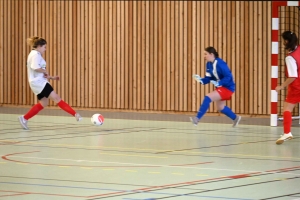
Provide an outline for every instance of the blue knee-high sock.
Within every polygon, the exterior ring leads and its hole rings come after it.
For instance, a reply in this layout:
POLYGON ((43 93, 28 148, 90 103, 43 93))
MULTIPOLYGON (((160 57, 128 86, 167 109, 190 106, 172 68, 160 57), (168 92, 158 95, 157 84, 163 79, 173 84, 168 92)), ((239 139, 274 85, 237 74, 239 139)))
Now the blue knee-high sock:
POLYGON ((221 109, 221 112, 233 120, 237 119, 236 118, 236 114, 228 107, 226 105, 223 109, 222 111, 221 109))
POLYGON ((205 96, 203 101, 201 105, 197 114, 197 118, 200 120, 207 111, 211 102, 211 99, 207 96, 205 96))

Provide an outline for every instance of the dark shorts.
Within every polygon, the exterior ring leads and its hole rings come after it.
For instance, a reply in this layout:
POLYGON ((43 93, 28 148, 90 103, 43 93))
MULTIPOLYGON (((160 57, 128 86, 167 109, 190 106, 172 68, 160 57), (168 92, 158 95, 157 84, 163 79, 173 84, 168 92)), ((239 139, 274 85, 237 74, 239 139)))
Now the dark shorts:
POLYGON ((48 83, 47 83, 41 93, 37 95, 38 100, 40 100, 45 97, 48 98, 51 92, 54 90, 52 86, 48 83))

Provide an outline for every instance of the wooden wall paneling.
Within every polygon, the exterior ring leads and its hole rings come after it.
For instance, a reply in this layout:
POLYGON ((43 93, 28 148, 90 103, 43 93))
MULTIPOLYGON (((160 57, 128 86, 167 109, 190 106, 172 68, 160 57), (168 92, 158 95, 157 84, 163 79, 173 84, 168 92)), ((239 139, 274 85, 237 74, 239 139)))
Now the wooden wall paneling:
MULTIPOLYGON (((107 82, 105 82, 105 78, 106 76, 105 72, 106 64, 105 60, 106 56, 105 54, 106 50, 105 45, 106 47, 105 38, 105 2, 101 1, 100 4, 101 7, 100 12, 100 20, 97 20, 98 23, 97 24, 98 29, 97 33, 99 34, 100 32, 100 37, 97 37, 97 40, 98 38, 100 42, 101 43, 97 42, 97 48, 100 49, 100 57, 97 56, 97 59, 101 58, 100 59, 100 61, 98 60, 98 62, 100 65, 100 75, 98 74, 100 81, 98 80, 99 88, 101 96, 99 97, 97 106, 97 108, 99 104, 101 108, 104 108, 105 106, 105 99, 107 95, 105 88, 107 87, 107 82), (100 26, 99 24, 100 21, 100 26)), ((98 10, 97 12, 97 16, 99 14, 98 10)), ((99 4, 99 1, 96 2, 99 4)))
POLYGON ((158 74, 158 65, 159 67, 158 58, 158 39, 159 35, 158 33, 159 29, 158 25, 158 20, 160 16, 158 16, 159 8, 159 3, 161 2, 155 1, 154 4, 154 41, 153 39, 154 47, 153 64, 154 74, 153 72, 154 83, 153 102, 154 106, 154 110, 158 110, 158 96, 159 98, 158 89, 159 85, 158 74))
POLYGON ((192 109, 192 103, 193 95, 192 97, 193 85, 192 81, 190 78, 192 73, 193 65, 193 25, 194 21, 193 18, 194 14, 193 9, 193 3, 191 0, 190 2, 186 2, 186 35, 185 37, 187 41, 187 43, 185 43, 186 49, 186 72, 185 76, 186 82, 186 89, 185 87, 186 93, 186 110, 184 111, 191 111, 192 109))
POLYGON ((84 97, 85 97, 85 78, 85 44, 85 1, 80 1, 78 15, 79 13, 79 19, 78 17, 79 22, 79 26, 77 27, 80 31, 79 30, 78 38, 79 42, 78 47, 80 51, 78 53, 79 60, 78 61, 78 67, 79 65, 78 73, 78 77, 77 81, 79 82, 78 87, 76 93, 78 94, 79 100, 80 98, 79 105, 80 107, 84 105, 85 101, 84 97))
POLYGON ((179 35, 180 26, 179 21, 180 14, 179 5, 179 1, 174 2, 175 6, 174 7, 174 30, 174 87, 174 108, 175 110, 179 110, 179 101, 180 103, 179 96, 179 88, 181 84, 179 82, 179 65, 180 67, 179 58, 179 35))
MULTIPOLYGON (((6 94, 4 98, 6 103, 10 103, 11 101, 11 89, 10 89, 12 85, 10 80, 11 78, 11 67, 5 67, 5 72, 6 76, 4 78, 4 82, 7 87, 4 87, 4 94, 6 94)), ((11 5, 12 1, 7 1, 7 5, 6 9, 7 13, 7 20, 5 28, 6 27, 7 27, 6 34, 5 38, 10 38, 12 34, 11 30, 12 24, 11 25, 12 17, 11 12, 8 11, 10 11, 12 6, 11 5)), ((5 65, 8 65, 8 63, 11 63, 11 49, 12 45, 11 44, 11 40, 7 39, 6 42, 6 48, 5 55, 4 53, 6 60, 5 58, 7 64, 5 65)))
POLYGON ((24 83, 23 89, 24 87, 23 100, 25 105, 30 105, 29 98, 30 93, 30 89, 27 76, 27 57, 30 51, 30 47, 27 44, 27 38, 30 38, 29 29, 25 27, 27 27, 30 26, 28 18, 30 11, 31 10, 27 7, 29 6, 24 0, 23 3, 23 11, 24 15, 23 22, 23 53, 25 68, 24 66, 22 75, 26 77, 26 82, 24 79, 23 83, 24 83))
POLYGON ((243 113, 245 108, 245 100, 244 96, 245 94, 245 90, 243 87, 244 82, 244 78, 243 74, 245 73, 245 61, 244 63, 245 54, 242 52, 245 52, 245 36, 244 38, 245 30, 245 26, 244 21, 245 17, 244 12, 244 7, 245 9, 244 3, 240 3, 239 7, 236 8, 239 10, 240 15, 239 19, 237 16, 236 18, 238 21, 238 26, 240 30, 239 47, 239 59, 240 63, 238 67, 239 69, 238 73, 236 74, 235 75, 237 87, 239 88, 239 91, 237 93, 236 91, 235 98, 239 99, 238 100, 239 108, 239 112, 237 113, 243 113))
POLYGON ((117 7, 117 3, 118 2, 114 1, 112 3, 112 16, 111 14, 112 20, 111 18, 112 26, 112 38, 111 42, 112 46, 112 58, 112 81, 111 79, 112 85, 112 91, 113 89, 112 96, 112 100, 111 98, 112 103, 111 108, 116 108, 117 106, 117 89, 118 91, 117 84, 117 57, 121 56, 117 53, 117 15, 116 11, 117 7))
MULTIPOLYGON (((4 101, 4 67, 4 54, 2 53, 0 53, 0 103, 3 103, 4 101)), ((4 20, 5 16, 4 7, 5 4, 4 1, 0 1, 0 25, 1 27, 5 27, 4 24, 4 20)), ((1 28, 0 31, 0 52, 4 52, 4 28, 1 28)))
POLYGON ((133 38, 132 45, 132 49, 133 47, 132 54, 132 69, 133 67, 132 74, 132 79, 131 79, 133 83, 132 87, 132 105, 131 109, 134 109, 134 111, 137 107, 136 102, 137 104, 137 98, 136 100, 137 94, 137 60, 136 58, 137 52, 136 48, 137 44, 137 25, 138 27, 137 20, 137 2, 133 2, 132 9, 133 7, 133 31, 132 40, 133 38))
POLYGON ((258 113, 258 95, 257 91, 258 83, 257 76, 258 78, 258 73, 257 69, 258 61, 257 63, 258 57, 257 51, 258 45, 258 37, 257 33, 258 29, 258 13, 257 2, 251 2, 251 12, 253 8, 253 16, 250 16, 250 19, 252 19, 253 29, 252 38, 252 42, 253 46, 252 47, 250 43, 251 50, 250 53, 251 51, 250 57, 254 59, 250 59, 251 61, 249 75, 249 84, 251 87, 250 98, 250 102, 253 102, 252 106, 251 104, 252 109, 250 111, 253 113, 258 113))
POLYGON ((108 29, 108 51, 108 65, 105 67, 108 67, 108 73, 107 75, 109 79, 108 80, 108 86, 109 84, 108 90, 109 88, 107 95, 108 93, 108 99, 107 97, 108 104, 108 108, 112 108, 113 106, 113 59, 112 61, 113 53, 113 15, 112 6, 112 2, 108 2, 108 16, 107 14, 108 19, 107 23, 109 24, 108 29))
POLYGON ((146 1, 145 4, 145 22, 146 20, 145 27, 145 66, 145 104, 145 108, 143 109, 149 110, 150 108, 150 68, 153 67, 149 65, 150 61, 150 54, 149 56, 150 48, 149 34, 150 30, 150 5, 149 1, 146 1))
POLYGON ((101 18, 101 1, 95 1, 95 11, 94 9, 95 14, 94 19, 95 17, 95 27, 94 31, 95 39, 95 58, 94 62, 95 68, 94 74, 95 82, 95 104, 92 106, 98 109, 101 107, 101 98, 103 98, 102 95, 102 84, 101 86, 102 77, 101 70, 102 66, 101 62, 103 49, 102 49, 104 45, 102 44, 101 39, 101 27, 102 23, 101 18))
POLYGON ((62 77, 64 77, 64 81, 56 81, 59 87, 59 93, 63 98, 67 102, 69 103, 69 98, 67 94, 69 89, 66 84, 66 82, 68 82, 70 76, 68 76, 66 72, 68 71, 67 64, 67 46, 64 45, 65 43, 67 33, 66 20, 66 10, 65 12, 66 3, 63 1, 59 1, 60 13, 60 18, 58 18, 58 21, 60 21, 60 35, 58 39, 58 49, 59 47, 58 57, 59 59, 57 67, 58 70, 57 75, 59 75, 62 77))
POLYGON ((235 44, 236 49, 234 50, 236 50, 235 54, 232 54, 232 60, 236 61, 235 62, 235 70, 231 72, 233 72, 234 80, 236 84, 236 89, 235 94, 231 97, 236 99, 235 103, 235 107, 234 112, 239 113, 241 112, 241 103, 239 98, 240 96, 241 87, 240 80, 240 69, 242 66, 240 61, 241 61, 239 56, 236 56, 241 54, 240 44, 241 36, 241 27, 239 21, 241 17, 241 2, 236 2, 235 8, 234 6, 236 17, 235 15, 233 22, 231 23, 235 24, 236 30, 236 36, 234 39, 236 42, 236 46, 235 44))
POLYGON ((125 79, 126 73, 124 69, 125 69, 125 56, 125 49, 124 47, 125 43, 124 39, 125 31, 125 20, 124 22, 125 16, 124 18, 125 13, 124 11, 125 1, 120 1, 120 40, 120 62, 120 86, 119 84, 120 90, 120 101, 119 108, 125 109, 124 103, 125 93, 124 93, 126 85, 125 84, 125 79))
POLYGON ((84 1, 83 6, 83 28, 84 30, 82 34, 83 38, 82 42, 83 56, 83 61, 82 59, 83 65, 82 64, 83 72, 83 81, 82 88, 80 92, 81 96, 82 96, 83 104, 85 107, 89 107, 89 88, 91 87, 89 77, 89 70, 90 66, 88 66, 89 56, 88 47, 92 45, 89 42, 90 39, 89 34, 89 24, 90 22, 88 20, 89 12, 89 2, 84 1))
MULTIPOLYGON (((201 75, 199 76, 204 77, 205 73, 203 70, 205 68, 204 63, 203 52, 205 37, 204 39, 205 24, 205 20, 200 20, 205 18, 205 12, 201 12, 203 8, 204 10, 205 2, 201 1, 202 2, 197 2, 197 55, 196 74, 201 75)), ((193 83, 194 81, 196 85, 196 91, 197 93, 195 105, 195 110, 193 111, 198 111, 202 96, 204 87, 200 84, 196 82, 193 79, 193 83)))
POLYGON ((142 69, 141 61, 141 57, 143 53, 140 51, 142 51, 141 47, 142 43, 141 33, 142 29, 142 18, 141 20, 142 14, 141 10, 142 8, 142 2, 140 1, 138 1, 136 5, 136 104, 136 109, 140 110, 141 108, 141 73, 142 69))
MULTIPOLYGON (((57 73, 53 74, 54 75, 60 75, 61 77, 65 78, 64 69, 63 69, 65 66, 65 59, 63 59, 65 55, 65 48, 62 44, 62 41, 64 41, 65 30, 64 29, 64 12, 64 2, 58 1, 57 4, 58 15, 57 16, 57 25, 58 29, 57 34, 58 32, 57 45, 57 54, 56 52, 57 58, 57 64, 55 67, 56 70, 57 68, 57 73)), ((56 81, 58 90, 57 91, 60 96, 65 100, 68 102, 68 99, 63 91, 68 90, 68 89, 64 87, 64 83, 66 80, 64 79, 64 81, 56 81)))
POLYGON ((251 41, 250 40, 249 31, 251 26, 249 26, 250 21, 249 20, 249 10, 248 12, 250 2, 245 2, 244 19, 245 24, 244 31, 244 37, 245 35, 244 42, 244 53, 245 51, 244 58, 244 65, 245 63, 243 76, 244 80, 244 86, 247 85, 247 90, 244 90, 244 98, 245 102, 244 107, 244 112, 249 113, 249 106, 251 106, 249 96, 249 91, 251 91, 249 87, 249 81, 248 77, 249 71, 249 43, 253 42, 251 41))
POLYGON ((149 1, 149 108, 150 110, 154 110, 154 3, 153 1, 149 1))
POLYGON ((161 31, 162 37, 162 59, 162 63, 160 67, 162 75, 162 103, 161 101, 162 106, 162 110, 167 110, 167 87, 166 89, 167 83, 167 58, 168 60, 167 53, 167 38, 168 40, 167 31, 167 2, 165 1, 166 2, 162 2, 162 27, 161 31))
POLYGON ((90 15, 90 19, 92 22, 92 29, 90 30, 92 35, 91 34, 92 42, 92 53, 91 51, 92 56, 92 60, 90 62, 91 67, 92 65, 93 71, 91 72, 93 83, 93 90, 91 91, 93 100, 91 102, 90 107, 95 107, 97 100, 95 99, 99 98, 99 94, 100 92, 98 88, 97 81, 97 69, 98 67, 96 63, 96 58, 99 53, 100 53, 97 49, 96 42, 97 44, 96 31, 97 22, 96 19, 96 13, 97 1, 93 1, 90 8, 91 8, 93 14, 90 15))
POLYGON ((157 32, 156 30, 157 38, 157 42, 156 40, 157 48, 157 52, 156 50, 157 58, 157 66, 156 64, 157 69, 156 74, 157 72, 157 110, 162 110, 162 88, 162 74, 163 66, 162 61, 163 45, 162 47, 163 34, 162 32, 164 28, 161 19, 163 18, 162 14, 163 4, 165 2, 159 1, 157 3, 157 26, 157 32))
MULTIPOLYGON (((51 2, 53 5, 53 12, 51 12, 53 15, 53 19, 52 30, 51 35, 52 33, 52 39, 53 40, 49 41, 51 48, 50 47, 50 52, 52 52, 51 65, 49 66, 50 72, 48 71, 51 75, 57 74, 58 60, 58 50, 57 45, 58 45, 57 41, 59 37, 58 21, 57 17, 59 12, 58 9, 58 1, 55 1, 51 2)), ((57 82, 52 82, 52 85, 56 93, 59 93, 58 89, 58 85, 57 82)), ((56 102, 51 101, 50 105, 53 106, 57 105, 54 103, 56 102)), ((35 32, 34 35, 36 35, 35 32)), ((34 27, 34 22, 33 25, 34 27)), ((59 95, 61 95, 60 93, 59 95)))
POLYGON ((257 13, 258 11, 257 18, 258 21, 257 26, 257 34, 258 32, 257 39, 257 48, 254 52, 255 56, 256 54, 258 58, 257 57, 256 65, 254 65, 254 68, 256 68, 257 74, 257 85, 256 90, 257 94, 255 95, 257 100, 258 105, 257 106, 257 113, 262 114, 263 112, 263 90, 261 90, 262 86, 262 82, 266 78, 262 76, 265 75, 269 72, 268 71, 267 67, 263 68, 263 59, 262 54, 256 52, 262 51, 261 50, 263 49, 262 42, 262 36, 263 32, 262 28, 263 24, 263 19, 262 6, 263 6, 262 2, 257 2, 257 13))
POLYGON ((146 86, 145 82, 146 66, 145 60, 146 52, 146 37, 145 33, 146 27, 146 12, 145 7, 146 5, 144 1, 141 1, 140 4, 141 10, 141 28, 140 32, 141 36, 141 41, 140 45, 141 51, 140 63, 141 61, 140 82, 140 108, 141 110, 145 110, 146 105, 145 104, 146 100, 145 96, 146 86))
POLYGON ((104 108, 108 108, 109 106, 108 102, 109 96, 109 22, 109 3, 110 2, 106 1, 104 3, 104 10, 103 10, 105 14, 103 14, 104 16, 103 24, 104 24, 103 30, 104 32, 103 36, 104 40, 104 64, 103 68, 104 80, 105 90, 103 100, 104 108))
POLYGON ((129 81, 128 87, 129 85, 128 100, 128 109, 132 109, 133 107, 133 52, 133 36, 134 28, 133 30, 134 25, 133 20, 133 11, 133 2, 129 1, 131 2, 128 2, 128 66, 129 70, 128 71, 129 76, 128 83, 129 81))
POLYGON ((254 60, 252 59, 254 55, 253 52, 255 47, 254 42, 254 36, 253 32, 255 28, 256 31, 256 28, 255 23, 258 21, 254 21, 257 20, 255 16, 255 15, 250 14, 256 12, 253 10, 255 10, 254 6, 252 2, 249 2, 249 12, 250 12, 248 16, 249 18, 249 42, 249 67, 247 73, 247 81, 245 85, 246 86, 248 86, 249 90, 249 103, 248 112, 253 112, 254 110, 255 103, 254 100, 254 94, 253 96, 254 89, 257 83, 254 83, 253 76, 255 76, 256 75, 253 70, 254 60))
MULTIPOLYGON (((14 91, 16 91, 17 91, 17 81, 16 82, 15 76, 18 76, 16 69, 17 62, 16 61, 16 57, 15 59, 16 54, 13 54, 13 50, 12 48, 10 53, 11 61, 11 66, 8 68, 11 70, 9 75, 8 73, 10 80, 14 79, 12 80, 14 81, 8 81, 11 82, 11 89, 8 90, 11 99, 10 102, 11 104, 15 104, 16 102, 16 98, 18 95, 18 93, 16 92, 16 95, 14 91), (13 93, 12 91, 13 90, 13 93)), ((10 20, 11 25, 10 46, 14 46, 15 40, 16 42, 17 28, 17 14, 16 9, 17 9, 15 4, 17 3, 16 1, 12 1, 11 4, 11 22, 10 20)))
MULTIPOLYGON (((272 11, 271 6, 272 3, 270 2, 266 2, 267 6, 266 5, 267 12, 265 12, 266 14, 266 20, 264 21, 267 21, 266 27, 267 31, 266 30, 267 34, 266 37, 264 37, 265 51, 265 55, 271 55, 271 48, 269 48, 271 45, 271 40, 267 39, 267 41, 265 38, 269 38, 267 37, 271 35, 271 32, 272 20, 270 16, 272 11)), ((265 102, 266 112, 265 114, 269 114, 271 111, 270 107, 271 97, 270 90, 269 92, 265 92, 267 98, 264 99, 266 100, 265 102)), ((267 86, 266 88, 271 88, 271 84, 269 80, 271 80, 271 72, 269 71, 267 75, 266 82, 268 84, 264 84, 264 87, 267 86)), ((271 66, 271 57, 269 56, 264 56, 266 63, 264 67, 269 66, 271 66)))
MULTIPOLYGON (((229 36, 231 39, 231 43, 230 41, 231 47, 230 53, 228 56, 230 59, 230 64, 229 69, 230 67, 234 80, 235 80, 238 75, 236 72, 237 67, 237 63, 236 56, 238 52, 237 49, 238 42, 237 41, 237 27, 235 21, 236 23, 236 15, 237 15, 236 11, 236 7, 238 2, 231 2, 231 7, 230 5, 231 12, 230 21, 231 25, 231 29, 230 30, 232 31, 230 35, 229 36)), ((237 108, 238 101, 236 101, 235 95, 233 95, 230 101, 230 106, 233 111, 236 112, 237 108)), ((235 92, 236 94, 236 91, 235 92)))
POLYGON ((128 4, 129 5, 128 1, 125 1, 124 4, 124 26, 125 26, 124 31, 124 70, 124 101, 124 109, 127 109, 129 104, 129 96, 128 98, 129 91, 128 86, 129 88, 129 67, 130 69, 129 62, 128 54, 129 38, 129 31, 128 29, 130 28, 129 23, 129 12, 128 14, 129 8, 128 4))
MULTIPOLYGON (((7 87, 2 86, 0 103, 31 105, 38 101, 28 85, 26 63, 30 47, 25 45, 26 37, 37 35, 43 37, 48 41, 48 48, 44 56, 46 60, 48 69, 51 75, 60 75, 62 79, 58 82, 50 81, 56 92, 71 105, 75 107, 119 108, 133 110, 137 109, 163 111, 197 111, 205 95, 214 90, 214 86, 210 84, 203 86, 193 81, 191 76, 194 72, 204 77, 205 73, 205 62, 203 58, 203 49, 208 46, 214 46, 229 65, 236 81, 236 93, 228 104, 236 113, 255 114, 268 114, 270 110, 269 105, 264 99, 270 99, 270 94, 266 91, 270 85, 270 69, 264 66, 270 65, 270 42, 268 38, 271 32, 271 2, 265 2, 158 2, 124 2, 120 1, 114 2, 77 1, 73 2, 57 1, 1 1, 1 26, 6 27, 0 31, 0 38, 11 38, 0 43, 1 57, 1 64, 10 63, 10 67, 1 66, 0 73, 0 82, 7 87), (25 46, 16 53, 12 53, 12 46, 14 42, 21 42, 25 46), (11 76, 18 77, 18 82, 9 81, 11 76), (11 92, 16 90, 21 92, 15 95, 11 92), (203 20, 210 18, 214 16, 213 20, 203 20)), ((295 9, 282 7, 281 18, 289 15, 295 19, 282 19, 281 22, 297 24, 299 19, 295 9)), ((217 112, 213 103, 208 112, 217 112)), ((279 95, 281 106, 285 93, 279 95)), ((281 30, 293 25, 286 24, 281 26, 281 30)), ((56 106, 55 102, 50 101, 51 106, 56 106)), ((284 65, 283 57, 280 63, 284 65)), ((279 81, 285 81, 283 76, 279 81)), ((281 54, 286 53, 280 49, 281 54)))
POLYGON ((116 76, 116 81, 115 79, 116 85, 116 93, 115 100, 116 98, 116 103, 115 107, 118 108, 122 107, 121 106, 120 104, 121 98, 121 58, 121 47, 120 49, 121 41, 121 21, 120 17, 121 11, 121 2, 119 1, 117 1, 116 8, 116 50, 114 54, 116 54, 116 72, 115 70, 116 76))
POLYGON ((66 43, 64 44, 66 49, 66 53, 65 58, 66 59, 65 64, 64 70, 65 72, 65 76, 67 80, 65 81, 65 85, 68 89, 69 90, 63 92, 66 94, 64 95, 68 97, 67 101, 73 108, 74 104, 74 98, 72 93, 73 89, 73 82, 72 80, 74 76, 73 75, 73 53, 72 55, 73 40, 72 42, 73 36, 72 25, 73 21, 72 16, 72 1, 68 1, 65 8, 65 26, 66 36, 64 40, 66 43))
MULTIPOLYGON (((212 23, 209 22, 209 20, 205 20, 204 30, 205 30, 203 34, 204 34, 204 39, 205 37, 204 43, 201 50, 202 50, 202 57, 204 56, 204 52, 206 47, 210 46, 214 46, 213 45, 210 40, 211 40, 211 31, 210 33, 212 23)), ((204 98, 211 90, 211 84, 207 84, 205 85, 201 85, 201 92, 202 90, 201 96, 201 100, 199 106, 198 104, 198 109, 202 103, 204 98)), ((204 10, 208 11, 206 12, 205 13, 205 18, 209 19, 212 12, 210 9, 210 2, 206 1, 204 5, 204 10)), ((201 72, 202 76, 201 75, 199 76, 203 77, 206 75, 206 61, 203 57, 203 63, 201 67, 201 72)), ((215 105, 211 105, 208 110, 208 112, 211 112, 213 110, 213 106, 215 105)))
POLYGON ((183 50, 184 44, 184 13, 184 2, 180 1, 179 4, 180 15, 179 20, 179 47, 178 45, 179 51, 179 90, 179 111, 183 111, 184 109, 183 103, 184 103, 183 91, 184 89, 184 78, 183 80, 184 72, 184 48, 183 50))
POLYGON ((171 70, 171 47, 170 49, 171 39, 171 2, 167 1, 166 4, 166 44, 166 78, 165 76, 166 82, 166 94, 165 92, 166 98, 166 107, 165 109, 169 111, 170 109, 171 111, 171 85, 174 83, 171 83, 171 75, 172 77, 171 70))
POLYGON ((187 71, 188 65, 188 54, 187 56, 188 51, 187 47, 188 41, 188 20, 188 1, 184 2, 183 3, 183 25, 183 39, 184 43, 182 44, 183 46, 183 85, 183 90, 181 95, 183 95, 183 102, 182 111, 187 111, 188 97, 188 92, 187 94, 188 88, 187 79, 187 75, 188 69, 187 71))
POLYGON ((169 105, 168 109, 172 111, 174 111, 175 107, 175 66, 175 43, 174 45, 175 39, 175 16, 175 2, 171 2, 169 6, 170 10, 170 21, 169 34, 170 40, 168 46, 170 49, 169 56, 170 62, 169 60, 170 66, 170 75, 169 94, 169 105))
POLYGON ((75 40, 76 44, 76 49, 77 51, 73 53, 78 56, 75 57, 77 58, 75 62, 76 64, 76 77, 74 75, 74 79, 76 78, 76 89, 73 96, 75 96, 76 100, 76 106, 80 107, 81 106, 81 102, 80 93, 77 92, 80 91, 81 78, 80 77, 81 70, 80 70, 82 66, 80 62, 82 53, 81 50, 80 46, 81 47, 80 43, 81 39, 81 34, 80 32, 82 31, 81 22, 81 12, 82 4, 80 1, 76 1, 76 13, 74 17, 76 18, 76 28, 74 31, 76 34, 75 40))
POLYGON ((79 81, 78 76, 80 66, 78 61, 79 53, 78 55, 79 49, 79 45, 78 47, 79 41, 79 36, 78 29, 80 21, 79 20, 79 16, 78 16, 80 12, 79 11, 80 3, 77 1, 73 2, 72 3, 72 14, 70 14, 71 19, 72 17, 72 22, 70 26, 72 26, 72 41, 71 39, 72 47, 72 72, 73 72, 72 75, 71 79, 72 83, 72 90, 70 90, 70 93, 69 93, 72 98, 73 103, 72 105, 76 107, 80 106, 79 105, 79 98, 77 94, 77 92, 75 93, 74 91, 77 91, 79 81), (73 80, 76 80, 76 82, 74 81, 73 83, 73 80))

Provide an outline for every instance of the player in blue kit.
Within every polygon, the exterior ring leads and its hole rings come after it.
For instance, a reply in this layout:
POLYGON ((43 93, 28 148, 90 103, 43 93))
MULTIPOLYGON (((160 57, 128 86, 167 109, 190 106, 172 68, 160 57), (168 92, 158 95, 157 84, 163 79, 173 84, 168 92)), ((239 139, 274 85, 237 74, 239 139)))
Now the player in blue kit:
POLYGON ((211 102, 216 102, 217 108, 218 110, 230 118, 233 122, 233 127, 237 126, 241 119, 241 116, 236 115, 230 108, 226 106, 226 100, 230 100, 232 95, 235 91, 235 85, 232 74, 226 62, 219 58, 218 53, 214 47, 206 47, 204 53, 204 57, 207 62, 206 65, 206 74, 204 78, 202 78, 198 75, 193 75, 193 78, 198 82, 204 85, 210 83, 215 84, 216 90, 210 93, 205 96, 197 114, 195 117, 190 117, 191 122, 196 126, 200 120, 207 111, 209 107, 211 102))

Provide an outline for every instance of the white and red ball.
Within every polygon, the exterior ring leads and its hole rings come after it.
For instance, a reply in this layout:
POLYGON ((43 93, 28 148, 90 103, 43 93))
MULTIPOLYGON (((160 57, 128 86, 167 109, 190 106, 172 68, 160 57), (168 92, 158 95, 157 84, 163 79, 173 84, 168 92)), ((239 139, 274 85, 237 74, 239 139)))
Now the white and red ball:
POLYGON ((91 117, 91 121, 94 125, 98 126, 101 126, 104 122, 104 117, 100 114, 95 114, 91 117))

